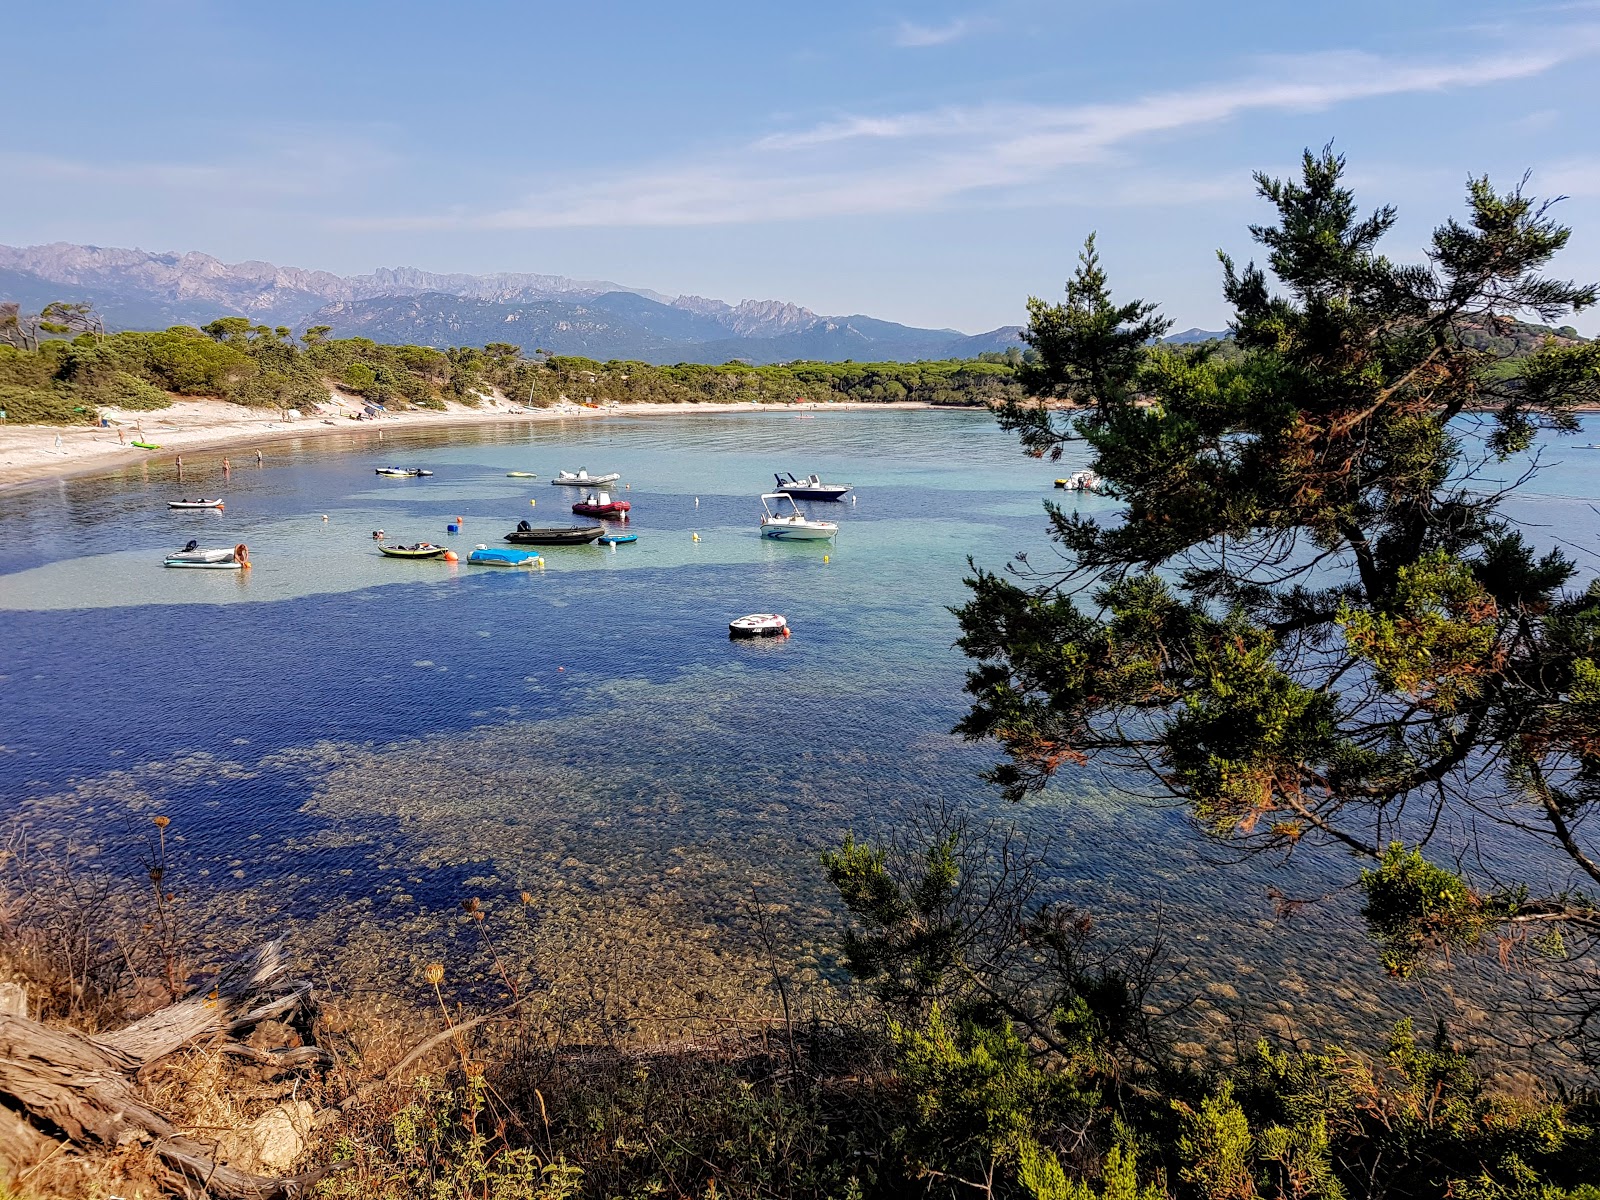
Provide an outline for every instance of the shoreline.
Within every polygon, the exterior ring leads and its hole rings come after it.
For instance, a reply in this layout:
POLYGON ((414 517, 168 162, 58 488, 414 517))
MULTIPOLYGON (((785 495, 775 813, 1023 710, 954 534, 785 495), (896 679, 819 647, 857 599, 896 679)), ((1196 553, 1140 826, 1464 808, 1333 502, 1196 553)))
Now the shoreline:
POLYGON ((170 462, 185 453, 253 450, 276 442, 396 431, 400 432, 622 416, 882 410, 927 410, 938 406, 913 401, 776 404, 742 403, 642 403, 609 408, 562 410, 534 408, 521 411, 493 402, 476 408, 450 403, 445 410, 409 411, 361 421, 310 416, 288 422, 223 400, 176 400, 170 408, 146 412, 125 412, 109 408, 102 410, 114 426, 0 426, 0 495, 85 475, 103 473, 154 462, 170 462), (148 451, 118 441, 119 428, 124 438, 153 441, 160 448, 148 451))

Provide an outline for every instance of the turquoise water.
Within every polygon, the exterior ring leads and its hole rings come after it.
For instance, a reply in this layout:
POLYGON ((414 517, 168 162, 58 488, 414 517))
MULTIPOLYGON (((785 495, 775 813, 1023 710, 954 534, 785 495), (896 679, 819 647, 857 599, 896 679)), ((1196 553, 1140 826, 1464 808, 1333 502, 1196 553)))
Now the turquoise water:
MULTIPOLYGON (((1402 987, 1382 980, 1365 945, 1341 926, 1347 895, 1285 924, 1267 898, 1268 885, 1304 897, 1334 892, 1350 868, 1333 856, 1221 870, 1179 814, 1119 788, 1117 778, 1077 775, 1026 806, 1001 805, 976 777, 993 752, 948 735, 964 710, 954 617, 968 556, 993 569, 1020 551, 1048 555, 1040 507, 1055 478, 1085 463, 1029 461, 984 413, 927 411, 605 418, 268 448, 262 468, 243 453, 227 478, 216 455, 191 455, 181 485, 167 463, 0 496, 0 610, 6 626, 0 792, 45 842, 93 844, 110 870, 129 865, 156 812, 170 816, 188 898, 218 938, 287 923, 330 973, 374 987, 411 988, 414 963, 445 955, 458 977, 485 976, 487 957, 458 903, 479 897, 511 951, 537 965, 538 974, 625 1016, 710 995, 766 1001, 749 949, 752 904, 766 905, 801 971, 832 971, 828 937, 838 921, 815 858, 849 831, 878 835, 933 806, 1018 825, 1045 852, 1050 894, 1096 910, 1112 937, 1164 936, 1174 947, 1174 992, 1198 993, 1193 1048, 1222 1039, 1244 1003, 1313 1035, 1371 1029, 1402 1012, 1472 1021, 1479 979, 1453 975, 1402 987), (381 558, 370 535, 446 541, 463 553, 526 520, 562 525, 575 494, 547 477, 578 467, 622 472, 639 542, 617 548, 550 548, 538 573, 381 558), (782 544, 757 536, 758 496, 779 469, 855 484, 855 502, 808 506, 841 522, 837 543, 782 544), (249 544, 250 573, 165 571, 159 558, 192 537, 207 545, 249 544), (726 621, 755 610, 784 612, 796 632, 785 642, 729 642, 726 621), (196 491, 226 496, 225 513, 171 513, 163 501, 196 491), (426 465, 430 480, 380 480, 374 466, 426 465)), ((1594 546, 1597 452, 1557 443, 1515 509, 1546 541, 1594 546)), ((1113 513, 1113 501, 1082 496, 1078 504, 1113 513)))

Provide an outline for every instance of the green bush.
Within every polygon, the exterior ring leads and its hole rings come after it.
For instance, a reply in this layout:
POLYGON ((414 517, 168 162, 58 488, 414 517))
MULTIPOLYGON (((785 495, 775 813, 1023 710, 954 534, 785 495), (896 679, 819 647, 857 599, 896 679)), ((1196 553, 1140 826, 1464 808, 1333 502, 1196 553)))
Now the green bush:
POLYGON ((38 388, 0 383, 0 410, 5 410, 7 423, 16 424, 73 425, 94 424, 98 419, 98 414, 91 405, 86 405, 69 393, 55 388, 38 388))

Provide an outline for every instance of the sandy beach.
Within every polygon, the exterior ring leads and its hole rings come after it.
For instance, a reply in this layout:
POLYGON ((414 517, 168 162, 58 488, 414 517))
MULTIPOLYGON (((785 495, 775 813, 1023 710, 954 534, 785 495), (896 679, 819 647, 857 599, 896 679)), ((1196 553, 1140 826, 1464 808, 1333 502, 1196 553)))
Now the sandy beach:
MULTIPOLYGON (((766 411, 781 412, 857 409, 919 409, 929 407, 922 403, 698 404, 634 404, 611 408, 527 409, 498 400, 474 408, 450 403, 445 410, 415 410, 362 421, 321 415, 285 421, 277 412, 249 409, 222 400, 178 400, 170 408, 149 412, 123 412, 109 407, 101 410, 111 426, 0 425, 0 492, 76 475, 111 470, 145 461, 171 462, 178 455, 208 451, 246 452, 275 441, 379 432, 445 429, 462 426, 588 419, 602 417, 766 411), (160 447, 149 451, 130 445, 137 439, 160 447)), ((359 410, 359 400, 340 398, 347 409, 359 410)))

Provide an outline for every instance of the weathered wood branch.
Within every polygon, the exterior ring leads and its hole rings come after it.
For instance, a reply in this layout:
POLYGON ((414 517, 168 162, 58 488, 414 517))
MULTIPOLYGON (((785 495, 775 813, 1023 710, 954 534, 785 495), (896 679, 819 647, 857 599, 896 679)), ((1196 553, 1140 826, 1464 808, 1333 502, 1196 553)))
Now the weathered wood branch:
POLYGON ((136 1081, 138 1070, 203 1036, 233 1032, 287 1011, 304 1000, 310 985, 290 983, 278 996, 286 969, 280 939, 255 949, 244 961, 222 972, 213 988, 195 994, 113 1033, 93 1037, 14 1016, 0 1015, 0 1093, 40 1125, 87 1149, 113 1149, 132 1141, 150 1140, 158 1158, 204 1194, 235 1200, 294 1200, 327 1172, 323 1169, 286 1180, 259 1176, 215 1162, 213 1148, 188 1137, 140 1097, 136 1081))

